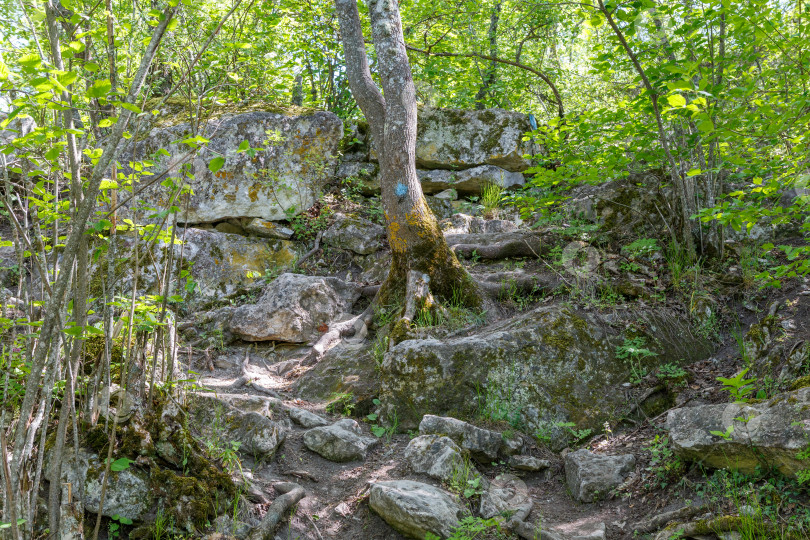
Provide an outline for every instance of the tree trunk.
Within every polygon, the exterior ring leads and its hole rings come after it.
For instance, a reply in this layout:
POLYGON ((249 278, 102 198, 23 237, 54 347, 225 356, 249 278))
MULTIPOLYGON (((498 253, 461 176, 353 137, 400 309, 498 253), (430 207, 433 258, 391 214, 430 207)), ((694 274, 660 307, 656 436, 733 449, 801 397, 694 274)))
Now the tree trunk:
POLYGON ((352 93, 368 121, 374 140, 378 142, 382 199, 387 225, 389 243, 392 249, 392 262, 388 277, 381 287, 377 300, 382 306, 404 297, 408 272, 414 270, 428 275, 431 291, 441 298, 452 298, 474 306, 480 305, 481 296, 473 281, 448 246, 436 219, 427 204, 416 173, 415 154, 417 123, 416 92, 406 51, 398 8, 396 0, 368 0, 372 34, 385 98, 371 78, 356 0, 335 0, 346 61, 347 74, 352 93))

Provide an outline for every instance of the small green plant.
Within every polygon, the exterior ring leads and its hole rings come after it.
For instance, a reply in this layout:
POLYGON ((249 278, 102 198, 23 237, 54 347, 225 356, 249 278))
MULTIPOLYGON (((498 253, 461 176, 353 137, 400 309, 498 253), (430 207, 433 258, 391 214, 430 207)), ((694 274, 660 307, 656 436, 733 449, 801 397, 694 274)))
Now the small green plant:
POLYGON ((589 428, 576 429, 576 424, 573 422, 555 422, 553 426, 562 428, 570 434, 573 438, 573 444, 575 445, 580 443, 592 434, 593 430, 589 428))
POLYGON ((381 369, 386 351, 387 352, 389 344, 389 336, 386 334, 378 334, 372 346, 371 353, 377 367, 377 369, 381 369))
POLYGON ((731 441, 733 435, 734 429, 734 425, 729 425, 725 431, 720 431, 716 430, 710 431, 710 434, 715 436, 720 437, 727 441, 731 441))
POLYGON ((483 207, 485 217, 496 217, 503 195, 503 187, 497 184, 491 183, 487 183, 482 187, 480 203, 483 207))
POLYGON ((646 338, 640 337, 625 338, 623 344, 616 347, 615 352, 617 358, 624 361, 631 368, 631 382, 635 384, 647 375, 647 370, 641 365, 644 359, 657 356, 656 353, 646 348, 646 338))
MULTIPOLYGON (((478 517, 468 516, 462 519, 458 527, 454 529, 452 534, 447 540, 462 540, 493 539, 497 540, 509 538, 501 529, 502 518, 497 517, 489 519, 485 519, 478 517)), ((441 540, 440 537, 428 532, 425 537, 425 540, 441 540)))
POLYGON ((656 374, 657 378, 661 380, 668 380, 681 383, 685 383, 685 379, 687 376, 687 372, 682 368, 676 364, 672 363, 665 363, 659 367, 658 371, 656 374))
MULTIPOLYGON (((391 420, 390 424, 386 426, 376 423, 379 419, 379 415, 376 413, 371 413, 366 416, 367 420, 373 423, 370 428, 371 432, 378 438, 385 437, 389 443, 398 426, 398 418, 396 411, 392 411, 391 420)), ((373 399, 373 404, 378 407, 381 405, 381 401, 377 398, 373 399)))
POLYGON ((655 437, 645 449, 651 452, 651 457, 650 464, 647 470, 653 474, 659 487, 664 489, 671 480, 680 475, 684 469, 684 464, 679 457, 675 455, 669 444, 669 438, 657 434, 655 437))
POLYGON ((732 378, 717 377, 717 380, 723 384, 723 390, 727 391, 734 399, 736 403, 744 403, 748 401, 747 396, 753 392, 755 388, 754 385, 757 380, 756 378, 750 379, 745 379, 744 377, 751 368, 746 368, 732 378))
POLYGON ((483 488, 481 484, 481 477, 470 460, 471 459, 465 455, 460 462, 456 463, 453 468, 451 477, 448 481, 448 487, 452 492, 460 494, 467 498, 471 498, 483 493, 483 488))
POLYGON ((355 406, 353 393, 349 392, 350 393, 335 393, 331 395, 325 408, 326 412, 332 414, 341 414, 347 417, 351 415, 355 406))
POLYGON ((111 518, 108 528, 108 538, 112 540, 120 537, 121 531, 121 525, 132 525, 134 520, 115 514, 111 518))
POLYGON ((631 257, 649 256, 660 250, 657 240, 653 238, 641 238, 623 247, 622 250, 631 257))

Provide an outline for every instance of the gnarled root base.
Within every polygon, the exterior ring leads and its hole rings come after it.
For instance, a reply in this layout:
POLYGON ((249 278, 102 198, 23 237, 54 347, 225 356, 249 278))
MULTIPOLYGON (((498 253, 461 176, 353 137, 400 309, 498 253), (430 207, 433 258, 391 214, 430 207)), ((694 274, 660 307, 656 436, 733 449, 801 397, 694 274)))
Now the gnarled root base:
POLYGON ((268 509, 264 517, 258 526, 251 530, 248 536, 248 540, 272 540, 274 537, 274 531, 283 518, 285 514, 301 500, 305 497, 305 491, 300 485, 289 482, 280 482, 273 485, 274 489, 283 494, 276 498, 268 509))

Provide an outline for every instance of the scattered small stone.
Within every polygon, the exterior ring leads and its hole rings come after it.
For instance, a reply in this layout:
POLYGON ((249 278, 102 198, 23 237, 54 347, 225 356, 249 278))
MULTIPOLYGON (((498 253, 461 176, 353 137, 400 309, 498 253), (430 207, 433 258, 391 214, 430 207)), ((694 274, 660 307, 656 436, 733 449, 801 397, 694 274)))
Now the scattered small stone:
POLYGON ((514 455, 509 458, 508 465, 515 469, 534 472, 550 468, 550 462, 547 460, 543 460, 532 456, 524 455, 514 455))
POLYGON ((781 321, 780 324, 783 329, 787 331, 793 331, 797 329, 797 326, 794 320, 790 319, 788 319, 781 321))

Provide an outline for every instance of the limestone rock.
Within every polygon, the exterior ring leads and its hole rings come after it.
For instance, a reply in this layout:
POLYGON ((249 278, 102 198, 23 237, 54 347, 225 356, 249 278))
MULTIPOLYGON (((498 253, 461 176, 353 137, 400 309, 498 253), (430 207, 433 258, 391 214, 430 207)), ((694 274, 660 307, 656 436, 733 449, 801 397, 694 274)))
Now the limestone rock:
MULTIPOLYGON (((182 218, 189 223, 213 222, 235 217, 256 217, 268 220, 286 219, 289 213, 297 214, 309 208, 315 201, 317 192, 334 169, 336 162, 335 156, 342 134, 342 121, 332 113, 322 112, 292 116, 270 112, 255 111, 234 115, 225 115, 200 126, 198 133, 211 141, 205 146, 201 147, 193 157, 187 157, 188 146, 178 142, 187 138, 192 126, 186 123, 152 129, 148 136, 133 142, 123 152, 138 161, 153 156, 158 149, 165 149, 169 155, 158 157, 152 171, 156 172, 187 162, 192 170, 190 183, 193 193, 187 200, 183 197, 174 203, 189 213, 182 218), (223 155, 226 160, 224 166, 214 174, 209 169, 209 161, 223 155), (251 156, 248 152, 237 153, 239 146, 246 139, 253 148, 263 148, 251 156), (268 141, 268 131, 279 136, 268 141)), ((138 199, 147 206, 160 207, 168 204, 169 192, 158 182, 142 191, 138 199)), ((132 204, 124 211, 141 222, 154 212, 141 210, 132 204)), ((141 182, 150 180, 148 175, 141 182)))
POLYGON ((334 224, 323 233, 323 243, 341 249, 346 249, 362 255, 368 255, 382 248, 382 240, 385 235, 385 229, 381 226, 362 218, 354 217, 349 217, 343 214, 337 214, 334 224))
POLYGON ((297 424, 305 428, 311 428, 329 425, 329 422, 325 419, 307 410, 290 406, 289 411, 290 418, 297 424))
POLYGON ((384 414, 398 413, 401 429, 412 429, 428 414, 465 418, 473 416, 484 407, 483 397, 506 408, 528 426, 528 430, 549 429, 555 447, 565 447, 567 435, 554 422, 574 422, 578 429, 599 429, 606 420, 616 417, 625 405, 624 396, 613 390, 630 379, 630 367, 615 356, 616 347, 624 342, 624 329, 630 321, 643 328, 648 345, 659 355, 643 366, 652 370, 656 365, 671 362, 682 365, 705 358, 714 348, 709 341, 694 333, 689 320, 665 310, 604 314, 577 310, 558 305, 540 307, 511 319, 497 322, 468 336, 439 339, 413 339, 402 341, 385 354, 382 367, 380 397, 384 414))
POLYGON ((435 197, 428 195, 425 198, 428 205, 432 212, 436 217, 437 219, 442 220, 451 217, 454 211, 452 201, 435 197))
POLYGON ((796 454, 805 447, 810 436, 810 387, 779 395, 769 400, 754 404, 724 404, 704 405, 674 409, 669 412, 666 425, 674 451, 679 455, 690 460, 701 461, 709 467, 733 469, 753 473, 758 465, 766 464, 775 468, 787 476, 807 467, 807 463, 796 458, 796 454), (712 431, 727 433, 732 426, 728 439, 712 434, 712 431))
POLYGON ((486 185, 495 185, 505 188, 514 188, 523 186, 526 182, 523 174, 516 172, 511 172, 500 167, 489 165, 482 165, 458 171, 453 171, 440 169, 426 170, 418 169, 417 173, 424 192, 429 194, 438 193, 451 188, 463 195, 480 195, 486 185))
POLYGON ((421 435, 436 434, 446 435, 462 448, 468 451, 476 458, 485 461, 490 461, 497 458, 502 440, 501 434, 493 431, 483 429, 454 418, 425 415, 419 425, 419 431, 421 435))
MULTIPOLYGON (((148 474, 132 466, 125 470, 116 472, 111 471, 107 484, 102 511, 102 515, 110 517, 116 515, 133 520, 141 519, 150 506, 152 499, 148 474)), ((62 474, 63 482, 69 482, 73 487, 73 496, 83 502, 86 511, 98 513, 105 466, 98 455, 81 447, 75 457, 73 447, 66 447, 62 474)))
POLYGON ((405 480, 376 482, 372 484, 369 501, 370 507, 390 525, 409 538, 424 539, 428 532, 443 538, 448 538, 459 524, 461 519, 466 513, 460 504, 448 493, 431 485, 405 480))
POLYGON ((415 473, 427 475, 431 477, 445 482, 451 479, 456 471, 463 465, 463 458, 461 449, 448 437, 436 435, 421 435, 411 440, 404 452, 405 461, 415 473))
POLYGON ((190 428, 208 440, 219 440, 240 443, 239 452, 246 455, 268 458, 272 458, 286 436, 284 429, 278 422, 274 422, 259 412, 241 410, 222 399, 210 394, 190 393, 188 397, 188 416, 190 428))
POLYGON ((362 436, 362 431, 356 421, 347 418, 339 421, 329 426, 312 428, 305 433, 303 439, 305 445, 314 452, 331 461, 340 462, 345 462, 365 459, 367 449, 376 442, 376 439, 362 436))
POLYGON ((258 218, 253 218, 248 220, 244 228, 245 231, 254 235, 267 238, 283 239, 285 240, 290 238, 295 233, 292 229, 280 225, 276 223, 258 218))
POLYGON ((482 517, 488 519, 508 513, 521 515, 523 519, 529 514, 533 505, 526 485, 520 478, 511 474, 500 474, 490 484, 486 492, 482 495, 479 510, 482 517))
POLYGON ((605 497, 610 491, 620 485, 633 469, 635 465, 635 457, 629 454, 625 455, 611 456, 595 454, 585 449, 581 449, 574 452, 568 453, 565 458, 565 469, 567 485, 573 497, 582 502, 593 502, 605 497))
POLYGON ((505 233, 510 233, 518 230, 518 227, 513 221, 498 219, 487 220, 481 217, 458 213, 447 219, 442 220, 440 224, 445 236, 453 235, 505 233))
POLYGON ((522 155, 537 153, 538 149, 528 142, 522 140, 524 133, 531 130, 528 117, 523 114, 501 109, 489 109, 480 111, 451 109, 439 109, 424 107, 419 110, 417 128, 416 158, 418 167, 427 169, 436 168, 446 169, 457 168, 465 169, 481 165, 493 165, 514 172, 522 172, 530 166, 530 162, 522 155))
POLYGON ((284 273, 270 284, 256 304, 241 306, 234 311, 231 321, 231 331, 248 341, 313 342, 323 333, 325 327, 334 322, 340 314, 349 312, 351 307, 360 296, 359 287, 336 278, 284 273))
POLYGON ((532 456, 524 455, 512 455, 508 461, 508 465, 514 469, 527 471, 534 472, 550 468, 550 462, 547 460, 543 460, 532 456))

